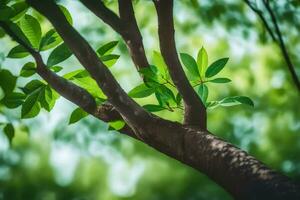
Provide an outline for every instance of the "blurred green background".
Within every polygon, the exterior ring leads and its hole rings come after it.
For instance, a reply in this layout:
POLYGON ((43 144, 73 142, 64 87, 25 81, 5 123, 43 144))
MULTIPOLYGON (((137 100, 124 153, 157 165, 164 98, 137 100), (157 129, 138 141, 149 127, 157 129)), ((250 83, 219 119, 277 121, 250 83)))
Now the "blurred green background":
MULTIPOLYGON (((224 190, 200 173, 182 164, 159 153, 146 145, 112 131, 108 131, 108 125, 97 120, 92 117, 88 117, 78 123, 68 126, 69 115, 76 106, 61 98, 50 113, 42 112, 37 118, 20 121, 20 109, 10 110, 0 107, 0 122, 12 122, 17 128, 15 137, 10 147, 8 140, 1 130, 0 135, 0 199, 11 200, 60 200, 64 199, 81 200, 98 200, 107 199, 111 200, 132 199, 163 200, 196 199, 225 200, 231 198, 224 190)), ((278 47, 273 43, 255 14, 242 1, 222 0, 215 1, 203 0, 175 0, 175 12, 176 36, 178 51, 188 53, 194 56, 203 45, 209 54, 209 63, 220 57, 230 57, 229 63, 221 74, 231 78, 234 82, 223 85, 209 85, 210 91, 209 99, 219 99, 231 95, 247 95, 255 101, 255 107, 239 106, 226 108, 220 107, 209 112, 209 130, 245 150, 273 168, 287 175, 296 181, 300 182, 300 97, 294 85, 278 47)), ((120 40, 116 52, 122 56, 115 66, 111 69, 123 88, 127 91, 139 84, 141 80, 130 59, 125 45, 119 36, 87 10, 77 1, 66 0, 60 2, 72 12, 74 25, 95 48, 112 40, 120 40)), ((300 6, 298 1, 277 0, 276 11, 288 50, 296 67, 296 71, 300 76, 300 39, 299 35, 300 25, 300 6)), ((150 0, 139 0, 135 5, 136 16, 143 35, 146 52, 150 61, 154 50, 159 51, 155 8, 150 0)), ((5 59, 7 53, 16 44, 6 37, 0 40, 0 64, 3 69, 10 69, 17 76, 23 64, 32 58, 21 60, 5 59)), ((65 72, 81 67, 73 56, 62 64, 65 72)), ((181 120, 182 112, 159 112, 160 116, 173 120, 181 120)), ((116 10, 116 1, 108 1, 109 7, 116 10)), ((153 101, 152 97, 139 101, 143 103, 153 101)), ((49 27, 49 23, 44 20, 43 27, 49 27)), ((28 80, 20 78, 19 85, 28 80)), ((33 12, 36 17, 40 16, 33 12)))

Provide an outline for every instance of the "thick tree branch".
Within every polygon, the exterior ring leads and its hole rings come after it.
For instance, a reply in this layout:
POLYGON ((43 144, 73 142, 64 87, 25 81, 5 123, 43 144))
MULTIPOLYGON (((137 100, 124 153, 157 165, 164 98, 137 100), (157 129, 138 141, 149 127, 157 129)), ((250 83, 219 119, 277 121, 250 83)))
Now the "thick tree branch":
POLYGON ((291 75, 294 82, 298 90, 299 93, 300 91, 300 81, 295 70, 295 67, 292 62, 287 49, 284 42, 281 31, 278 24, 276 17, 270 5, 270 2, 267 0, 263 0, 263 2, 267 10, 271 17, 272 22, 275 29, 276 34, 278 38, 278 44, 280 48, 285 60, 291 75))
POLYGON ((82 3, 104 22, 112 27, 116 32, 120 34, 126 43, 133 61, 137 69, 150 66, 149 65, 145 52, 141 34, 137 24, 131 0, 119 0, 119 6, 120 18, 108 8, 105 6, 101 0, 80 0, 82 3))
POLYGON ((108 98, 108 100, 116 109, 122 116, 126 122, 128 122, 130 126, 136 129, 141 128, 142 124, 149 120, 151 118, 149 113, 142 108, 127 95, 117 82, 111 73, 108 69, 100 60, 95 52, 82 36, 69 24, 59 7, 55 4, 53 0, 49 0, 41 2, 37 0, 27 0, 28 3, 46 17, 52 24, 63 39, 65 43, 75 55, 79 61, 86 69, 90 73, 91 77, 95 80, 104 93, 108 98))
POLYGON ((293 200, 300 199, 300 187, 291 181, 286 177, 273 171, 253 157, 236 147, 211 134, 210 132, 183 126, 179 124, 160 119, 156 119, 155 126, 148 127, 149 135, 151 134, 151 140, 147 141, 147 144, 163 153, 184 163, 205 174, 231 194, 235 199, 242 200, 264 200, 268 199, 277 200, 293 200))
POLYGON ((190 125, 201 127, 202 129, 206 129, 207 118, 206 113, 206 109, 204 105, 201 100, 196 93, 189 82, 186 76, 179 60, 176 48, 174 33, 173 8, 173 0, 153 0, 157 11, 159 29, 158 27, 159 35, 160 47, 162 55, 168 67, 171 77, 179 92, 182 96, 184 101, 185 109, 185 116, 184 123, 190 125))

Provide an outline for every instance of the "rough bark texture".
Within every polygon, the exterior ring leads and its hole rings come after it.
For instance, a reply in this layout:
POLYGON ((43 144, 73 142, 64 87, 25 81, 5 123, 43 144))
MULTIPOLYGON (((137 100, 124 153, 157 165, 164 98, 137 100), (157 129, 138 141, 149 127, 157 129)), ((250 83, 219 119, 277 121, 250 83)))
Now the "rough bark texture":
POLYGON ((154 126, 149 124, 149 128, 144 130, 144 142, 156 149, 182 162, 207 175, 232 195, 235 199, 246 200, 261 200, 265 199, 280 200, 293 200, 300 199, 300 187, 292 182, 286 177, 270 169, 256 159, 245 152, 215 136, 208 131, 204 131, 179 124, 166 121, 157 118, 153 123, 155 124, 155 129, 153 129, 154 126))
MULTIPOLYGON (((147 112, 125 93, 108 69, 98 58, 95 52, 80 34, 68 23, 63 14, 53 0, 46 0, 42 2, 38 0, 27 0, 28 3, 46 17, 52 24, 63 39, 65 43, 98 84, 108 98, 109 102, 97 108, 93 98, 88 92, 53 73, 45 66, 40 55, 33 49, 17 38, 5 23, 0 24, 9 35, 28 50, 36 60, 39 75, 63 96, 98 118, 106 122, 124 119, 127 123, 120 132, 143 142, 163 153, 207 175, 231 194, 235 199, 246 200, 274 199, 295 200, 300 199, 300 188, 286 177, 273 171, 256 159, 245 152, 215 136, 206 130, 206 115, 205 108, 189 83, 182 68, 177 54, 174 36, 173 11, 173 0, 154 0, 158 15, 160 48, 173 80, 185 103, 185 124, 177 123, 162 119, 147 112)), ((127 43, 134 62, 138 69, 148 63, 143 46, 141 36, 135 19, 132 5, 130 0, 119 0, 120 18, 107 8, 101 1, 80 0, 91 10, 104 21, 113 27, 116 31, 120 33, 127 43), (126 22, 129 28, 127 32, 121 22, 126 22)))

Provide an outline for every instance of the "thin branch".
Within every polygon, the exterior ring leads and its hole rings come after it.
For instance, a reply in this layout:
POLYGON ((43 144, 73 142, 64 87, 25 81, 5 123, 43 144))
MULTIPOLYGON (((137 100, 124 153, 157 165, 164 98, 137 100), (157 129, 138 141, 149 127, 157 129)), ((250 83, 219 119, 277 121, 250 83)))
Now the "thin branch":
POLYGON ((278 42, 277 39, 274 34, 265 17, 266 16, 264 16, 262 11, 255 7, 254 6, 249 0, 244 0, 244 2, 248 5, 250 9, 256 13, 258 15, 267 31, 274 42, 278 42))
POLYGON ((41 55, 15 35, 13 31, 9 27, 6 23, 0 21, 0 26, 4 29, 9 36, 21 45, 32 55, 36 62, 37 66, 37 73, 53 88, 62 96, 74 103, 89 113, 93 113, 96 109, 96 103, 92 95, 82 88, 67 80, 59 76, 55 73, 50 70, 44 63, 42 59, 41 55))
POLYGON ((262 11, 255 7, 253 5, 249 0, 244 0, 244 1, 259 17, 263 23, 268 32, 272 39, 279 47, 281 51, 287 65, 289 71, 292 77, 293 81, 296 86, 298 91, 300 92, 300 81, 295 70, 295 67, 292 62, 287 49, 283 40, 281 31, 278 24, 275 14, 270 6, 270 2, 266 0, 262 0, 262 1, 268 12, 271 18, 273 25, 275 29, 275 34, 266 19, 262 11))
MULTIPOLYGON (((95 117, 105 122, 110 122, 124 119, 121 116, 113 107, 113 106, 107 103, 97 107, 96 103, 94 99, 91 94, 84 89, 77 85, 76 85, 53 72, 45 65, 39 52, 37 52, 29 46, 14 34, 6 23, 0 21, 0 25, 11 38, 21 45, 32 55, 36 62, 37 66, 37 73, 56 91, 62 96, 95 117)), ((133 134, 133 130, 126 124, 124 128, 119 131, 135 138, 133 134)))
POLYGON ((120 19, 117 15, 104 5, 102 1, 98 0, 99 1, 93 0, 80 0, 85 6, 104 22, 112 27, 116 32, 120 34, 126 43, 133 61, 137 69, 150 66, 149 65, 145 52, 142 40, 142 36, 140 32, 135 18, 131 0, 120 0, 119 5, 120 19))
POLYGON ((278 24, 275 14, 272 9, 268 0, 263 0, 263 2, 267 10, 271 17, 272 21, 273 24, 275 28, 276 34, 279 40, 279 43, 278 43, 283 55, 286 62, 291 75, 294 82, 298 90, 299 93, 300 91, 300 81, 295 70, 295 67, 292 62, 287 49, 284 42, 281 31, 278 24))
POLYGON ((159 28, 158 26, 159 35, 160 47, 163 58, 168 67, 169 72, 172 79, 180 94, 182 95, 185 107, 185 116, 184 123, 188 125, 198 126, 203 129, 206 129, 206 109, 204 105, 201 100, 196 93, 189 82, 182 67, 177 53, 174 35, 175 29, 174 31, 173 8, 173 0, 153 0, 157 11, 159 28))
POLYGON ((75 55, 79 61, 90 74, 91 76, 97 83, 104 93, 108 98, 108 100, 124 118, 126 122, 128 122, 131 127, 134 127, 147 122, 150 118, 150 114, 146 111, 130 98, 117 82, 111 73, 105 65, 101 62, 96 53, 83 37, 70 25, 62 12, 56 4, 51 0, 40 2, 42 1, 36 0, 27 0, 28 3, 47 18, 52 24, 57 31, 63 39, 65 43, 75 55))

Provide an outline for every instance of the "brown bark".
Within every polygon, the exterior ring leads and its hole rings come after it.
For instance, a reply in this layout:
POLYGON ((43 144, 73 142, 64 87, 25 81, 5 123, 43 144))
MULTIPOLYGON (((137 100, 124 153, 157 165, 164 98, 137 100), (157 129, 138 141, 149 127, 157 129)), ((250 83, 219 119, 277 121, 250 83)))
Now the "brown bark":
POLYGON ((175 42, 175 33, 173 15, 173 0, 162 0, 164 1, 157 0, 153 0, 157 11, 158 19, 158 30, 160 45, 161 52, 168 67, 169 72, 172 79, 183 99, 185 108, 184 120, 184 124, 189 125, 197 126, 204 130, 206 127, 207 122, 206 109, 204 105, 192 87, 187 78, 179 60, 175 42))
POLYGON ((121 35, 127 46, 130 53, 132 59, 137 69, 148 67, 149 65, 145 52, 141 34, 137 24, 131 0, 119 0, 119 11, 120 17, 118 16, 104 5, 102 1, 88 0, 79 0, 98 17, 102 20, 118 33, 121 35))
POLYGON ((256 159, 245 152, 215 136, 208 131, 204 131, 187 126, 159 119, 156 119, 148 124, 142 134, 145 139, 144 142, 163 153, 168 155, 173 158, 205 174, 231 194, 235 199, 246 200, 264 200, 268 199, 277 200, 293 200, 300 199, 300 187, 292 182, 286 177, 270 169, 256 159))

